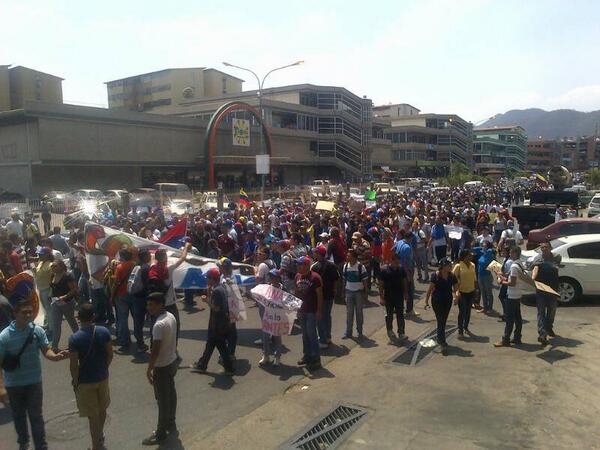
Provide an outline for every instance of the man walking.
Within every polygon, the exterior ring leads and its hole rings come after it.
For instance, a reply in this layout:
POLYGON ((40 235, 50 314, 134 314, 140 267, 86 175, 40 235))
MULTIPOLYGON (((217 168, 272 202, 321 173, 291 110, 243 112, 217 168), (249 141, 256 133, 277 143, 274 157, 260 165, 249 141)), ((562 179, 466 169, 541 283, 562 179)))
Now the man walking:
POLYGON ((108 329, 102 326, 94 325, 94 307, 88 303, 82 305, 77 313, 81 328, 69 338, 70 371, 80 416, 88 418, 90 432, 92 443, 92 450, 104 450, 104 427, 107 416, 106 412, 110 402, 108 378, 108 369, 111 363, 113 356, 111 340, 111 335, 108 329))
POLYGON ((298 365, 306 365, 307 369, 311 371, 321 368, 320 353, 319 343, 317 333, 317 323, 322 315, 323 296, 322 281, 320 276, 316 273, 310 270, 311 260, 308 256, 302 256, 296 260, 298 271, 295 280, 295 296, 303 301, 299 313, 302 328, 303 348, 303 355, 302 359, 298 361, 298 365))
POLYGON ((400 264, 399 256, 393 252, 391 256, 391 263, 383 269, 380 274, 379 292, 381 305, 385 306, 386 312, 385 319, 388 337, 392 343, 396 340, 396 336, 393 331, 393 317, 396 313, 398 332, 398 340, 402 340, 406 338, 405 332, 404 307, 404 300, 408 294, 408 288, 406 278, 406 274, 400 264))
POLYGON ((345 293, 347 313, 346 326, 346 332, 341 339, 348 339, 352 338, 354 318, 356 312, 356 325, 359 340, 363 337, 363 309, 368 290, 367 277, 368 279, 368 273, 365 267, 358 261, 356 252, 353 248, 347 251, 347 263, 344 265, 342 275, 344 282, 345 293))
POLYGON ((142 445, 156 445, 165 441, 170 433, 177 433, 176 420, 177 396, 174 379, 178 369, 177 358, 177 343, 176 339, 177 325, 175 317, 165 309, 165 295, 161 292, 155 292, 148 295, 147 308, 149 313, 157 319, 152 328, 152 342, 151 353, 146 374, 149 382, 153 387, 158 406, 158 421, 156 429, 150 436, 142 441, 142 445))
POLYGON ((323 304, 320 318, 317 323, 319 336, 320 348, 325 349, 331 345, 331 337, 332 319, 331 315, 334 299, 336 295, 336 289, 338 281, 340 278, 336 265, 332 262, 326 259, 327 249, 323 246, 319 246, 313 250, 315 261, 310 270, 320 275, 323 284, 322 288, 323 294, 323 304))
POLYGON ((65 351, 56 353, 50 349, 48 340, 43 329, 33 323, 33 307, 31 301, 24 299, 17 302, 14 308, 15 312, 15 320, 5 329, 0 334, 0 364, 3 369, 4 381, 9 398, 15 428, 18 438, 19 450, 26 450, 30 448, 30 439, 27 421, 29 419, 35 450, 47 450, 48 446, 46 442, 44 420, 42 414, 43 396, 40 352, 50 361, 59 361, 67 358, 69 354, 65 351))
POLYGON ((404 270, 406 277, 407 288, 406 307, 406 318, 416 318, 419 314, 414 311, 414 278, 415 264, 413 247, 411 244, 414 239, 414 234, 410 231, 404 233, 403 238, 399 241, 397 243, 394 249, 399 257, 400 264, 404 270))
POLYGON ((507 294, 505 316, 505 331, 502 340, 494 344, 495 347, 508 347, 512 344, 521 345, 522 328, 523 322, 520 308, 521 304, 522 290, 525 284, 523 280, 526 276, 523 267, 519 261, 521 253, 521 249, 515 246, 510 249, 510 259, 513 261, 510 270, 509 278, 504 278, 502 284, 507 285, 507 294), (512 340, 510 339, 514 327, 514 336, 512 340))
MULTIPOLYGON (((556 337, 553 327, 557 306, 558 299, 555 295, 536 289, 537 318, 538 326, 538 341, 545 347, 548 343, 548 337, 556 337)), ((549 242, 545 242, 540 245, 541 253, 534 261, 533 264, 532 279, 547 285, 558 292, 559 277, 559 273, 555 258, 551 250, 551 246, 549 242)))

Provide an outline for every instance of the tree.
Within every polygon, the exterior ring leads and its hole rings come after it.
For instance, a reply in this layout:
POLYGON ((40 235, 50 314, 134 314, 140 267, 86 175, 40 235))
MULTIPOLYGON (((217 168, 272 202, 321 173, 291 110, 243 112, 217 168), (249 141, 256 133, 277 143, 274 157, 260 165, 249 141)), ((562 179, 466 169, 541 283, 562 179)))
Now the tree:
POLYGON ((600 168, 595 168, 588 170, 585 174, 585 178, 586 182, 592 186, 592 188, 596 188, 596 187, 600 186, 600 168))

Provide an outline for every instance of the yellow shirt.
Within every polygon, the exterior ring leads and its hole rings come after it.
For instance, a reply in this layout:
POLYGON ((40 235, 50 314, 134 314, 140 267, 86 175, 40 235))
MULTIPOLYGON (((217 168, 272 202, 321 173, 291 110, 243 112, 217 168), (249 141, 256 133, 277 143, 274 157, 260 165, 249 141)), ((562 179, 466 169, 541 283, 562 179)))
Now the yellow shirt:
POLYGON ((52 277, 52 271, 50 267, 51 263, 50 261, 42 261, 37 264, 36 269, 35 275, 35 279, 38 289, 46 289, 50 288, 50 285, 52 277))
POLYGON ((472 293, 475 289, 476 275, 475 264, 471 263, 467 264, 463 262, 459 262, 461 263, 456 264, 453 270, 454 275, 458 278, 459 282, 459 291, 463 293, 472 293))

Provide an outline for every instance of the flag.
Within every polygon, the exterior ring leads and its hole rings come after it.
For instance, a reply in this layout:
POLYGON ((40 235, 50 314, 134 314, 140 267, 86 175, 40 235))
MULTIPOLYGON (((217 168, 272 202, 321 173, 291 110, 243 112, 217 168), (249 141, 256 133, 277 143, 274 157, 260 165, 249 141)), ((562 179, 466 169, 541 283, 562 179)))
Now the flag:
POLYGON ((179 249, 185 245, 185 241, 187 234, 187 226, 188 222, 187 217, 184 217, 178 222, 159 239, 158 242, 165 245, 170 247, 179 249))
MULTIPOLYGON (((114 259, 120 250, 125 247, 135 249, 137 254, 140 249, 148 250, 152 254, 159 249, 167 250, 169 265, 174 264, 181 254, 180 250, 169 247, 161 243, 156 242, 90 222, 84 226, 86 260, 90 274, 99 282, 103 282, 104 273, 110 261, 114 259)), ((217 267, 218 260, 205 258, 200 256, 189 254, 186 260, 173 273, 172 283, 175 289, 207 289, 207 284, 205 273, 212 268, 217 267)), ((250 287, 256 284, 253 267, 247 264, 233 263, 233 279, 239 286, 250 287)))
POLYGON ((364 200, 372 201, 376 200, 376 191, 368 189, 367 191, 366 189, 364 196, 364 200))
POLYGON ((240 190, 240 197, 239 202, 242 206, 247 207, 251 205, 251 203, 248 196, 242 187, 240 190))

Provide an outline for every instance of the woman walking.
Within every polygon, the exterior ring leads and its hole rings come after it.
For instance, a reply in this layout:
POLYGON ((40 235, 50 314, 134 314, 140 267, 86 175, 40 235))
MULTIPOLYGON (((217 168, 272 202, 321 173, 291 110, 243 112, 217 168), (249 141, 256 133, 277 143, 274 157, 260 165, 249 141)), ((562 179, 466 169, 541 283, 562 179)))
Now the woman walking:
POLYGON ((451 270, 451 262, 446 258, 442 258, 438 264, 438 271, 431 275, 429 287, 426 295, 425 308, 429 307, 431 301, 437 322, 437 338, 438 344, 442 347, 442 351, 445 355, 448 346, 446 340, 445 329, 448 316, 452 305, 453 295, 458 289, 458 280, 451 270))
POLYGON ((465 332, 470 334, 468 327, 470 322, 471 306, 474 303, 477 284, 475 263, 471 262, 473 258, 470 250, 465 249, 460 252, 459 257, 459 261, 454 267, 453 272, 458 280, 459 295, 457 300, 454 301, 459 305, 458 324, 458 329, 459 337, 463 337, 465 332))
POLYGON ((79 328, 74 315, 75 309, 75 304, 78 294, 76 281, 71 274, 67 272, 67 268, 65 264, 62 260, 56 260, 51 263, 51 268, 53 273, 50 285, 51 293, 51 300, 52 312, 50 317, 51 323, 50 329, 51 329, 53 338, 52 343, 52 348, 55 353, 59 352, 59 347, 63 317, 66 319, 74 334, 79 328))

